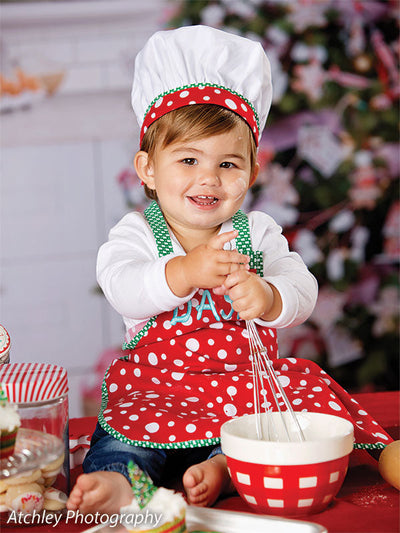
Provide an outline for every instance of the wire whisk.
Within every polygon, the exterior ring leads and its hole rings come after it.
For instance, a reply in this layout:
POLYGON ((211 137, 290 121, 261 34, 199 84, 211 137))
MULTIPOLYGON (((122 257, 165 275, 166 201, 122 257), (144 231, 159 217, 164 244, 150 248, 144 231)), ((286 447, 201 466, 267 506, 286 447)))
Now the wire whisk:
POLYGON ((267 351, 260 338, 256 325, 253 320, 246 321, 252 368, 253 380, 254 408, 256 424, 256 432, 258 440, 289 441, 305 441, 304 435, 296 414, 293 409, 290 403, 275 371, 267 351), (276 406, 276 411, 280 413, 277 419, 273 414, 273 403, 266 398, 270 395, 276 406), (263 419, 267 422, 262 424, 263 419), (262 413, 267 414, 262 417, 262 413), (284 411, 281 407, 285 407, 284 411))

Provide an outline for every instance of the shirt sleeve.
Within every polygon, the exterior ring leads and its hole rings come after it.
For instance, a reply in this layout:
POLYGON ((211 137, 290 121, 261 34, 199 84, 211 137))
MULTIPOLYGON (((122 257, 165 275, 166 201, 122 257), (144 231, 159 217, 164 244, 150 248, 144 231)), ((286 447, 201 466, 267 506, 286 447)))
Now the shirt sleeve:
POLYGON ((147 319, 162 312, 171 310, 187 302, 193 294, 187 296, 183 298, 178 297, 171 291, 166 280, 165 271, 166 264, 173 256, 184 255, 183 249, 179 250, 174 242, 174 253, 159 258, 154 237, 142 214, 133 212, 128 214, 110 231, 108 241, 100 247, 97 259, 97 280, 106 298, 118 313, 124 317, 138 321, 147 319))
POLYGON ((292 327, 301 324, 311 315, 317 299, 318 291, 318 285, 316 279, 307 268, 300 256, 295 252, 290 251, 287 240, 282 234, 282 228, 269 216, 264 213, 255 211, 248 214, 253 249, 263 251, 263 259, 264 279, 279 291, 282 301, 282 312, 275 320, 267 322, 260 319, 255 320, 261 324, 276 328, 292 327))

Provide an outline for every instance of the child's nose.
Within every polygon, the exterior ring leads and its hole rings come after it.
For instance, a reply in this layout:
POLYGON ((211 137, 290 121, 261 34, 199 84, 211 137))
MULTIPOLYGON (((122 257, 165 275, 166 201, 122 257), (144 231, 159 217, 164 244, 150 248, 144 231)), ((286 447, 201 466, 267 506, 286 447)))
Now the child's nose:
POLYGON ((219 168, 209 167, 208 168, 204 168, 200 176, 200 183, 206 185, 214 185, 212 186, 220 185, 219 168))

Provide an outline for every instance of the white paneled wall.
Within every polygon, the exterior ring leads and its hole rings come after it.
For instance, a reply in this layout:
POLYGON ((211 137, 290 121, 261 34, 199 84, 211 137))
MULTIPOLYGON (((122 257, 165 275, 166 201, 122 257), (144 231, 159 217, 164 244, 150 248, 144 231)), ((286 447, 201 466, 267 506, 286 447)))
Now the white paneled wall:
POLYGON ((20 260, 27 256, 34 258, 86 254, 95 252, 97 243, 95 193, 96 188, 93 164, 93 147, 89 144, 72 144, 13 147, 3 150, 2 171, 6 179, 2 180, 2 214, 7 222, 7 227, 12 228, 12 232, 5 231, 3 241, 4 250, 1 255, 8 260, 20 260))
POLYGON ((128 210, 116 180, 117 173, 131 164, 138 141, 138 130, 129 100, 134 56, 151 33, 159 29, 166 0, 94 1, 88 2, 62 2, 3 6, 1 10, 2 50, 13 64, 30 65, 32 72, 64 69, 65 80, 58 93, 35 104, 31 109, 1 115, 0 192, 0 322, 9 331, 12 341, 11 356, 12 362, 45 361, 60 364, 68 369, 70 389, 70 416, 81 415, 80 389, 82 382, 88 379, 99 356, 104 349, 120 345, 123 339, 122 321, 102 296, 96 293, 95 265, 98 246, 106 239, 108 231, 128 210))
POLYGON ((1 6, 2 52, 10 63, 19 64, 29 72, 38 73, 61 70, 65 72, 65 81, 60 89, 61 93, 73 93, 85 91, 128 88, 130 84, 135 52, 140 48, 151 33, 162 25, 166 15, 165 10, 173 4, 167 0, 93 0, 73 2, 46 2, 20 5, 16 4, 1 6))
POLYGON ((91 370, 104 348, 121 344, 123 335, 121 320, 101 295, 96 293, 95 263, 98 246, 106 239, 107 232, 127 210, 115 179, 118 172, 129 163, 128 139, 107 141, 81 142, 73 144, 2 147, 2 166, 0 218, 1 230, 1 294, 0 321, 9 331, 12 341, 12 361, 46 361, 63 365, 68 369, 71 391, 71 413, 76 416, 80 414, 79 385, 91 370))

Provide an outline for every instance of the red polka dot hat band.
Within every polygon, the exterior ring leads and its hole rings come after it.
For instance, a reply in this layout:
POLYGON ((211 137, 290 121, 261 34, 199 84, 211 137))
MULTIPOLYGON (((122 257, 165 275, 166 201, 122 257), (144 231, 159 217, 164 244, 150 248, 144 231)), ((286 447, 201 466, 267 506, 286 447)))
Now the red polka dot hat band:
POLYGON ((132 93, 132 105, 141 129, 141 139, 151 124, 166 113, 187 105, 207 103, 224 107, 238 114, 247 122, 258 144, 266 122, 272 99, 272 91, 270 65, 267 57, 260 43, 237 35, 205 26, 184 26, 175 30, 159 31, 152 36, 136 57, 132 93))
POLYGON ((225 88, 213 85, 204 84, 200 84, 195 86, 186 86, 170 92, 159 97, 150 107, 145 116, 141 129, 140 138, 140 142, 142 142, 143 137, 150 125, 162 116, 171 111, 188 105, 199 104, 214 104, 228 109, 240 115, 248 124, 254 136, 256 144, 258 147, 259 131, 259 123, 258 118, 252 104, 239 95, 232 92, 225 88))

